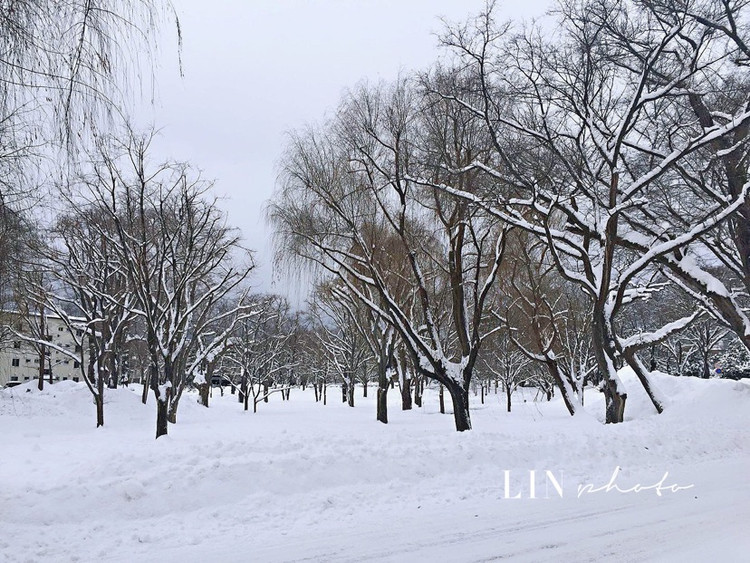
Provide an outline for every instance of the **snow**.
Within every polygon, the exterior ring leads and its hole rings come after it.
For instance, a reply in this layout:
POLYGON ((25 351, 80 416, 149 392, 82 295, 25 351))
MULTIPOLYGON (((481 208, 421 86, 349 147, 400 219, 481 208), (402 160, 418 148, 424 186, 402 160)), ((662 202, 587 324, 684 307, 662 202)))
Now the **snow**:
POLYGON ((164 382, 166 383, 158 385, 158 392, 159 400, 163 402, 167 402, 167 398, 168 390, 173 387, 171 381, 164 382))
POLYGON ((692 314, 667 324, 663 326, 659 329, 653 332, 642 332, 629 337, 620 339, 620 344, 623 348, 636 347, 644 347, 653 343, 658 343, 664 340, 673 333, 683 329, 700 315, 702 311, 697 311, 692 314))
POLYGON ((0 391, 0 527, 0 561, 473 561, 499 559, 518 561, 742 561, 750 545, 746 527, 750 514, 750 442, 746 436, 750 418, 750 383, 652 375, 669 400, 664 414, 658 416, 632 373, 622 370, 620 377, 628 392, 625 424, 603 425, 603 397, 588 389, 582 415, 570 418, 561 400, 533 402, 535 390, 521 388, 514 396, 513 413, 505 413, 504 394, 489 395, 484 406, 472 395, 472 432, 456 433, 451 415, 440 415, 436 390, 427 389, 423 408, 401 412, 398 389, 389 392, 389 425, 375 422, 374 387, 366 400, 358 387, 355 409, 340 403, 340 389, 328 387, 328 405, 314 402, 312 390, 292 389, 290 402, 275 395, 255 413, 242 411, 235 395, 214 393, 208 410, 196 403, 196 394, 186 393, 169 436, 154 441, 155 409, 152 395, 145 406, 140 403, 140 387, 106 390, 104 428, 96 429, 91 393, 83 385, 63 381, 38 392, 30 383, 0 391), (592 491, 609 485, 615 471, 619 490, 641 486, 640 492, 592 491), (534 471, 535 498, 529 498, 529 471, 534 471), (592 488, 578 498, 579 485, 592 488), (670 486, 693 487, 672 492, 670 486))
POLYGON ((714 294, 726 298, 731 297, 725 285, 718 279, 700 267, 692 256, 684 255, 678 264, 679 268, 701 284, 702 284, 708 294, 714 294))

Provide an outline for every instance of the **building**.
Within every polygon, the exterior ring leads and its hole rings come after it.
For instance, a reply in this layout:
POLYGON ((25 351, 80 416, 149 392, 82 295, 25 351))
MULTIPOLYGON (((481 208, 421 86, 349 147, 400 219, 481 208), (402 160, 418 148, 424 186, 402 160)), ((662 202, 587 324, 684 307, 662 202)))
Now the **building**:
MULTIPOLYGON (((16 385, 33 380, 38 379, 41 359, 39 347, 35 344, 24 340, 14 334, 10 327, 21 334, 30 334, 29 321, 21 313, 12 311, 1 311, 3 332, 0 340, 0 387, 16 385)), ((61 381, 65 380, 82 381, 82 374, 79 362, 62 352, 51 347, 45 347, 44 366, 45 381, 61 381)), ((60 317, 48 314, 45 318, 47 341, 78 356, 80 352, 74 336, 60 317)), ((39 315, 31 315, 31 319, 38 319, 39 315)), ((76 335, 80 341, 82 330, 76 335)))

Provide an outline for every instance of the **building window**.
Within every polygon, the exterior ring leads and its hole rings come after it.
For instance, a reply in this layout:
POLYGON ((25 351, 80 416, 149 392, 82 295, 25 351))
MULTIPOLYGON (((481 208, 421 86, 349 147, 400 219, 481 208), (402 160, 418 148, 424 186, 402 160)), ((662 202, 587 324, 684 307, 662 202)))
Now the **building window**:
POLYGON ((28 375, 27 377, 24 377, 25 382, 26 381, 30 380, 29 379, 28 375))
POLYGON ((68 380, 68 377, 63 377, 62 380, 64 381, 68 380))
POLYGON ((18 358, 13 358, 12 361, 12 366, 15 367, 19 367, 20 365, 20 359, 18 358))
POLYGON ((11 376, 10 379, 11 382, 15 382, 19 381, 18 376, 11 376))
POLYGON ((58 331, 61 332, 65 331, 64 330, 64 327, 60 326, 62 327, 58 327, 58 331))
POLYGON ((31 361, 31 359, 29 358, 25 358, 25 362, 28 363, 32 362, 31 361))
POLYGON ((18 349, 21 347, 21 342, 19 341, 14 341, 13 344, 13 348, 18 349))
POLYGON ((35 358, 34 361, 34 363, 38 364, 39 363, 39 359, 37 358, 35 358))
POLYGON ((75 382, 79 382, 79 377, 73 377, 73 381, 75 382))
POLYGON ((76 345, 75 348, 75 352, 81 352, 81 347, 80 345, 76 345))
POLYGON ((79 368, 80 366, 80 362, 76 361, 74 361, 74 368, 79 368))
POLYGON ((49 375, 50 374, 50 370, 49 368, 45 368, 43 371, 44 376, 45 375, 49 375))

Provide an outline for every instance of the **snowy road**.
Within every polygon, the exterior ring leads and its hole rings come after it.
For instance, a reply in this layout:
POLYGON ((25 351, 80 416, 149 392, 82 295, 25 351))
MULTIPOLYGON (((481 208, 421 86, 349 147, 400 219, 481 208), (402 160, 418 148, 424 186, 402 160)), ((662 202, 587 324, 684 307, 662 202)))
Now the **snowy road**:
MULTIPOLYGON (((367 520, 341 512, 322 516, 318 524, 302 529, 277 530, 264 528, 254 530, 249 536, 258 538, 258 543, 241 551, 231 535, 220 535, 188 553, 197 560, 246 561, 384 561, 391 562, 418 561, 466 562, 503 561, 539 562, 544 561, 711 561, 720 553, 720 561, 747 561, 749 545, 747 524, 750 520, 750 503, 737 504, 737 498, 750 499, 750 484, 732 482, 747 471, 747 464, 708 463, 693 470, 706 478, 697 480, 694 490, 661 497, 609 492, 598 498, 569 499, 505 500, 500 498, 466 499, 448 506, 427 502, 415 510, 412 506, 382 507, 381 514, 370 514, 367 520)), ((181 547, 162 554, 166 561, 184 561, 187 554, 181 547)))

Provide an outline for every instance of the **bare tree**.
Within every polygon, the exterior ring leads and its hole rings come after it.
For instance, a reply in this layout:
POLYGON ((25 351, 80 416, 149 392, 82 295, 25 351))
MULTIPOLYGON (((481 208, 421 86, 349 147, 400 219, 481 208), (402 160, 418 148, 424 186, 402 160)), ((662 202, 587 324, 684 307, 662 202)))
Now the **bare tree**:
POLYGON ((418 375, 441 382, 451 395, 457 431, 471 429, 468 390, 484 334, 482 323, 487 297, 495 282, 504 247, 503 231, 488 226, 484 212, 409 180, 407 176, 428 174, 437 180, 446 173, 441 163, 449 157, 471 162, 474 148, 469 145, 472 123, 464 123, 454 116, 447 116, 456 126, 439 129, 454 135, 451 155, 438 149, 437 132, 420 120, 419 99, 413 88, 402 81, 388 88, 363 88, 346 98, 336 119, 329 128, 294 137, 285 160, 284 180, 268 212, 276 231, 280 254, 298 257, 337 277, 349 293, 394 327, 418 375), (405 260, 396 264, 381 250, 386 240, 389 250, 405 260), (387 233, 387 237, 372 238, 372 233, 387 233), (408 298, 402 291, 408 286, 408 298))
POLYGON ((209 393, 215 367, 235 342, 233 337, 239 324, 246 319, 256 316, 259 312, 247 300, 247 293, 245 289, 236 299, 240 302, 235 305, 234 300, 218 301, 203 308, 201 312, 201 317, 191 325, 201 327, 190 340, 184 378, 184 382, 193 385, 198 388, 201 405, 209 407, 209 393))
MULTIPOLYGON (((225 218, 210 195, 210 184, 205 182, 186 165, 169 163, 151 167, 146 159, 153 134, 139 135, 130 132, 123 141, 100 145, 98 159, 92 162, 90 173, 83 177, 78 192, 100 210, 115 227, 110 241, 127 276, 138 305, 137 313, 143 320, 150 357, 150 384, 157 401, 157 438, 167 433, 167 421, 175 419, 180 397, 188 382, 186 372, 191 346, 220 320, 247 312, 242 301, 230 311, 216 311, 216 306, 225 300, 246 278, 252 268, 250 256, 243 257, 237 233, 226 225, 225 218), (239 259, 238 267, 232 262, 239 259)), ((203 346, 204 354, 213 347, 209 344, 203 346)))
POLYGON ((93 393, 97 410, 97 426, 103 425, 104 385, 113 386, 112 379, 117 379, 117 362, 123 351, 118 347, 126 328, 135 315, 136 302, 129 279, 116 249, 112 246, 113 224, 96 206, 79 206, 70 201, 68 211, 58 219, 50 249, 44 252, 49 268, 48 276, 54 277, 60 290, 56 294, 36 292, 37 299, 61 318, 76 341, 76 348, 86 355, 76 359, 81 366, 87 365, 87 372, 83 379, 93 393))
POLYGON ((179 21, 171 2, 158 0, 119 1, 103 0, 74 0, 63 2, 48 0, 4 0, 0 5, 0 102, 0 122, 13 119, 23 124, 19 131, 33 143, 39 132, 54 132, 69 145, 77 145, 86 133, 84 124, 91 124, 108 115, 122 113, 132 91, 131 82, 144 81, 153 65, 150 57, 155 49, 155 30, 166 17, 174 20, 179 44, 181 40, 179 21))
POLYGON ((347 402, 350 407, 355 407, 355 386, 358 374, 365 370, 369 362, 374 358, 371 347, 365 335, 367 330, 362 324, 362 319, 358 316, 353 303, 329 284, 318 285, 314 295, 310 313, 317 316, 319 331, 318 336, 320 344, 325 351, 329 365, 342 381, 342 402, 347 402))
POLYGON ((499 331, 492 336, 485 349, 483 362, 491 374, 501 383, 506 396, 506 406, 507 412, 511 412, 512 404, 512 396, 519 386, 534 379, 534 372, 528 368, 531 361, 526 354, 513 344, 512 340, 506 331, 499 331))
POLYGON ((255 413, 259 403, 266 402, 273 393, 281 393, 284 399, 288 399, 288 395, 292 383, 290 374, 298 365, 298 359, 288 350, 290 342, 294 340, 298 327, 287 300, 277 295, 253 295, 248 299, 254 313, 243 317, 234 328, 224 360, 225 372, 231 374, 232 386, 239 391, 238 400, 243 404, 244 410, 248 410, 251 402, 255 413), (284 385, 277 387, 276 382, 283 380, 284 385))
POLYGON ((458 74, 469 74, 473 88, 441 87, 432 90, 480 120, 493 144, 491 157, 477 159, 456 172, 481 170, 498 184, 513 187, 514 195, 508 198, 508 189, 473 193, 455 185, 437 185, 423 178, 422 182, 474 203, 503 221, 531 232, 545 242, 561 275, 585 291, 592 301, 592 343, 606 398, 606 422, 622 422, 626 395, 616 371, 624 360, 631 364, 659 413, 664 403, 636 352, 693 321, 691 314, 650 335, 623 339, 617 334, 616 317, 623 307, 648 289, 654 270, 665 263, 709 284, 683 250, 730 219, 744 203, 749 185, 745 184, 733 197, 724 197, 711 177, 702 172, 713 161, 698 157, 706 152, 721 159, 715 142, 741 134, 750 118, 745 105, 708 127, 684 119, 689 96, 727 76, 727 64, 737 52, 731 42, 694 17, 677 17, 682 7, 667 17, 661 3, 593 1, 560 3, 558 33, 550 40, 534 29, 518 35, 495 23, 491 7, 466 25, 449 29, 443 40, 460 59, 458 74), (682 221, 665 225, 673 186, 680 186, 682 221), (709 195, 699 201, 685 188, 698 187, 709 195), (669 119, 683 124, 680 128, 669 127, 669 119))
POLYGON ((138 91, 133 85, 148 89, 148 78, 153 67, 151 56, 155 49, 156 30, 166 18, 174 20, 179 43, 181 42, 179 20, 169 0, 70 0, 63 2, 52 0, 2 0, 0 4, 0 144, 0 282, 4 283, 18 246, 14 243, 29 209, 41 200, 46 176, 54 174, 62 167, 76 165, 76 159, 70 158, 95 137, 101 125, 110 126, 116 118, 127 114, 131 96, 138 91))
POLYGON ((561 323, 567 312, 561 309, 560 303, 564 294, 556 285, 550 275, 555 269, 555 265, 547 263, 543 255, 539 255, 540 244, 529 247, 525 242, 515 247, 516 252, 513 258, 513 270, 510 276, 513 300, 509 305, 505 314, 505 319, 507 333, 512 342, 531 360, 543 365, 548 371, 551 379, 560 390, 564 403, 570 414, 574 415, 580 402, 575 398, 579 390, 561 366, 561 323))

